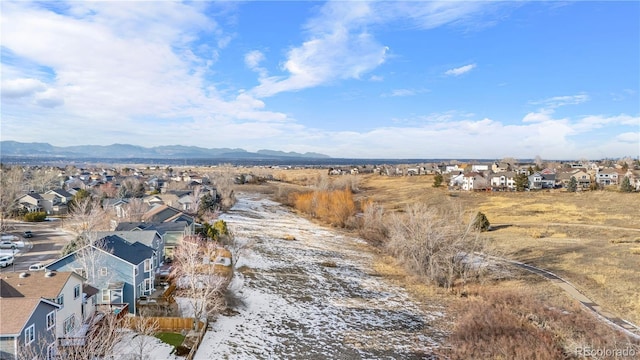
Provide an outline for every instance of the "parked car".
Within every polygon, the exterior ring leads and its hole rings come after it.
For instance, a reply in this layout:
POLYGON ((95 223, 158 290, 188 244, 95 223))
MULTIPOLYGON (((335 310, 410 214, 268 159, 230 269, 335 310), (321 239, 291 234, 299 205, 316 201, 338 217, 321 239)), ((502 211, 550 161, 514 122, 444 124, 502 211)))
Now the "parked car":
POLYGON ((2 240, 1 242, 0 240, 0 249, 16 249, 17 247, 17 246, 14 242, 6 240, 2 240))
POLYGON ((28 238, 32 238, 33 236, 33 235, 32 231, 28 230, 23 233, 23 237, 28 238))
POLYGON ((8 256, 4 256, 0 257, 0 267, 4 267, 3 268, 13 264, 14 262, 14 257, 10 255, 6 255, 8 256))
POLYGON ((42 264, 38 263, 30 266, 28 270, 31 271, 40 271, 45 269, 45 266, 42 264))

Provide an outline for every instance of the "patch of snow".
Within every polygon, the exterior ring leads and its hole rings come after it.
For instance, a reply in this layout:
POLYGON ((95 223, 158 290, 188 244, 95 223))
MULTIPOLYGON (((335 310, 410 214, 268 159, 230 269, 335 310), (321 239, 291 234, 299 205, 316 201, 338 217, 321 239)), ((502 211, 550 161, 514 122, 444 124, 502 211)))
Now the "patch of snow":
POLYGON ((114 358, 121 359, 130 359, 167 360, 171 360, 184 359, 172 354, 173 346, 166 343, 155 337, 146 335, 141 335, 131 331, 127 331, 123 336, 120 342, 115 345, 113 351, 114 358), (142 353, 142 359, 140 356, 142 353))
POLYGON ((244 301, 244 306, 238 307, 239 314, 234 316, 221 316, 212 324, 196 354, 195 359, 227 358, 231 359, 274 358, 424 358, 437 346, 444 334, 429 325, 433 320, 443 316, 441 306, 415 303, 403 289, 372 273, 373 255, 365 250, 362 240, 342 235, 299 217, 273 201, 238 193, 238 202, 229 212, 221 216, 241 241, 255 240, 255 245, 238 262, 233 288, 239 288, 237 295, 244 301), (294 236, 296 241, 284 240, 286 236, 294 236))

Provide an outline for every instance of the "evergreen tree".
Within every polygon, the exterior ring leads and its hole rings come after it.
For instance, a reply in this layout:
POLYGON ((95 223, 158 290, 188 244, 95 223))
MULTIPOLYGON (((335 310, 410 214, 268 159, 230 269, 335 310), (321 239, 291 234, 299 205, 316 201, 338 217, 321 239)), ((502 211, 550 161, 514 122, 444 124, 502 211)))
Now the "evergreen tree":
POLYGON ((572 192, 576 192, 577 190, 577 181, 575 177, 573 176, 572 176, 567 186, 567 191, 572 192))
POLYGON ((633 190, 629 177, 625 176, 621 184, 620 189, 623 192, 632 192, 633 190))
POLYGON ((478 212, 475 218, 473 223, 474 227, 482 232, 487 231, 490 229, 490 223, 485 214, 481 212, 478 212))
POLYGON ((525 173, 521 173, 515 176, 515 185, 516 191, 524 191, 528 186, 528 177, 525 173))
POLYGON ((439 173, 435 175, 434 180, 433 187, 437 188, 441 186, 443 181, 443 177, 442 174, 439 173))

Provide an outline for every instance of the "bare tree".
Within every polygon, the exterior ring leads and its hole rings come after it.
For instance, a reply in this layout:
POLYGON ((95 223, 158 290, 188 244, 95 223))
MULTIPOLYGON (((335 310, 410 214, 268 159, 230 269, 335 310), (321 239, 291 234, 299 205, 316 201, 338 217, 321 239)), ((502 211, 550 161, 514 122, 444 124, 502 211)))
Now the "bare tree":
POLYGON ((9 168, 3 166, 0 170, 0 231, 5 231, 6 229, 5 217, 9 216, 17 207, 18 205, 16 201, 20 195, 24 177, 23 169, 21 167, 13 166, 9 168))
POLYGON ((387 244, 388 249, 411 271, 447 288, 453 287, 456 280, 460 279, 464 281, 473 273, 481 269, 475 258, 484 248, 484 244, 477 231, 473 226, 471 219, 465 219, 463 210, 451 204, 446 207, 436 208, 420 204, 416 204, 407 208, 403 215, 394 214, 389 225, 389 240, 387 244))
POLYGON ((230 209, 236 201, 234 189, 235 181, 235 175, 234 168, 230 165, 223 165, 217 169, 217 171, 206 174, 213 182, 216 187, 217 191, 220 196, 220 204, 222 209, 225 210, 230 209))
POLYGON ((98 199, 93 199, 88 197, 73 204, 65 221, 65 225, 68 229, 78 234, 82 234, 88 232, 100 231, 109 229, 109 217, 105 211, 102 208, 98 199))
POLYGON ((123 358, 134 360, 152 360, 150 353, 154 346, 159 340, 153 336, 157 334, 159 326, 157 318, 139 316, 127 318, 129 327, 132 331, 126 334, 114 350, 116 356, 123 358))
POLYGON ((127 204, 123 206, 124 210, 124 216, 123 221, 136 222, 141 222, 145 213, 149 210, 149 206, 142 199, 136 198, 132 198, 134 199, 129 199, 127 204))
POLYGON ((35 168, 31 169, 30 174, 29 184, 33 190, 39 193, 43 193, 49 190, 54 187, 59 186, 59 177, 60 172, 58 169, 49 167, 43 167, 41 168, 35 168))
POLYGON ((171 276, 174 280, 177 288, 177 297, 185 299, 186 308, 183 308, 183 312, 190 313, 195 319, 193 329, 197 330, 197 320, 201 320, 206 322, 226 308, 224 297, 230 278, 217 271, 214 262, 218 256, 219 248, 217 243, 199 238, 194 239, 184 240, 174 252, 174 264, 171 276))
POLYGON ((225 248, 229 250, 232 256, 232 267, 235 268, 235 266, 241 257, 242 258, 255 244, 255 239, 244 238, 240 238, 236 237, 232 231, 228 230, 226 234, 219 235, 219 241, 225 248))
MULTIPOLYGON (((90 360, 111 357, 113 356, 114 346, 122 340, 124 325, 123 319, 112 312, 98 314, 89 328, 86 334, 73 337, 63 338, 59 338, 53 346, 53 352, 57 359, 74 360, 90 360)), ((22 345, 18 348, 18 360, 31 360, 36 359, 41 360, 50 359, 47 355, 48 349, 50 345, 43 341, 26 346, 22 345)))

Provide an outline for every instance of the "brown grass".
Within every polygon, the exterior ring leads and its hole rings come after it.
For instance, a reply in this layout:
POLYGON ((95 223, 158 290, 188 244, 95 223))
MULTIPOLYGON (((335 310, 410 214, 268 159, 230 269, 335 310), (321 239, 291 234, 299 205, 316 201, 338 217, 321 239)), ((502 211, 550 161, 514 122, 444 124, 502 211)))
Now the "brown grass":
MULTIPOLYGON (((403 212, 408 204, 419 203, 437 205, 443 202, 460 202, 469 213, 484 212, 494 228, 488 234, 492 248, 506 257, 522 261, 551 271, 568 280, 587 296, 599 304, 606 310, 640 325, 640 247, 640 205, 640 194, 598 191, 577 193, 557 192, 490 193, 450 192, 444 188, 432 188, 433 176, 394 177, 371 175, 360 175, 359 191, 353 195, 356 203, 374 203, 383 207, 387 212, 403 212)), ((512 345, 533 335, 542 355, 573 357, 568 350, 586 339, 593 344, 615 337, 617 333, 603 330, 602 323, 573 303, 567 295, 536 275, 529 274, 512 281, 502 281, 495 285, 508 291, 502 294, 489 291, 492 285, 484 285, 466 291, 473 296, 459 300, 466 306, 450 308, 451 315, 459 314, 460 329, 478 329, 489 326, 487 338, 462 332, 452 338, 452 343, 462 345, 465 336, 476 336, 476 340, 491 348, 490 338, 505 349, 515 349, 512 345), (502 323, 520 326, 512 339, 495 337, 500 331, 509 332, 504 326, 501 331, 489 325, 502 323), (541 328, 522 316, 524 309, 545 321, 552 327, 541 328), (582 314, 582 317, 566 316, 574 322, 557 320, 558 315, 547 308, 562 308, 570 314, 582 314), (485 315, 494 302, 497 310, 485 315), (521 292, 526 299, 515 299, 521 292)), ((424 284, 421 279, 409 275, 388 256, 382 255, 375 265, 375 270, 390 281, 401 283, 414 297, 451 303, 451 297, 443 297, 442 290, 424 284)), ((280 179, 294 182, 285 184, 273 193, 288 194, 317 183, 327 170, 285 171, 280 179)), ((479 356, 471 356, 464 352, 457 358, 537 358, 523 350, 508 355, 492 352, 479 356)))
POLYGON ((505 256, 547 269, 564 277, 575 285, 584 293, 606 309, 621 317, 640 325, 640 265, 637 242, 640 238, 640 194, 598 191, 577 193, 557 192, 488 193, 452 192, 442 188, 436 189, 431 186, 433 176, 394 177, 367 175, 360 180, 361 191, 357 197, 371 200, 392 211, 402 211, 407 204, 419 202, 435 205, 447 201, 457 201, 464 205, 468 212, 483 211, 495 229, 487 234, 494 249, 505 256))

